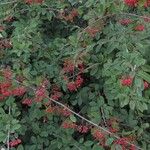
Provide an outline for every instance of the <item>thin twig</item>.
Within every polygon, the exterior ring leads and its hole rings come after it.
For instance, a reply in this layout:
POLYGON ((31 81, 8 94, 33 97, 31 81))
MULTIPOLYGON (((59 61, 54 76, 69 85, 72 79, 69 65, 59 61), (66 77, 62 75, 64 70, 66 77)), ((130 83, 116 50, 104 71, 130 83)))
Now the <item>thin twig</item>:
POLYGON ((107 125, 104 112, 102 106, 100 109, 102 117, 105 127, 107 127, 107 125))
POLYGON ((136 14, 131 13, 127 13, 123 12, 125 13, 120 13, 120 15, 124 15, 136 17, 144 19, 149 19, 150 21, 150 17, 136 14))

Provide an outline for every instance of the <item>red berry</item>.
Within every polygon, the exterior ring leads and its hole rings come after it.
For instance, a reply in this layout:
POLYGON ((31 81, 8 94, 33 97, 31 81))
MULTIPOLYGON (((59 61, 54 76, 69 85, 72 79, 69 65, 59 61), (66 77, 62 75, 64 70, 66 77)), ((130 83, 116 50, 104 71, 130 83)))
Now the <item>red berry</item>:
POLYGON ((125 145, 128 145, 127 141, 129 140, 126 138, 119 138, 121 139, 117 139, 115 142, 115 144, 127 146, 125 145))
POLYGON ((77 17, 79 14, 77 10, 78 9, 73 9, 71 12, 72 17, 77 17))
POLYGON ((18 144, 22 143, 21 142, 21 140, 19 139, 17 139, 18 144))
POLYGON ((150 6, 150 0, 147 0, 144 4, 145 9, 146 8, 150 6))
POLYGON ((138 0, 124 0, 124 3, 129 6, 132 7, 136 7, 138 4, 138 0))
POLYGON ((84 66, 81 62, 79 65, 78 63, 78 68, 80 71, 81 72, 85 71, 84 70, 84 66))
POLYGON ((25 3, 30 4, 37 3, 35 4, 40 4, 44 2, 44 0, 25 0, 25 3))
POLYGON ((104 138, 105 136, 101 131, 97 130, 96 130, 93 135, 96 140, 100 140, 104 138))
POLYGON ((61 114, 66 117, 70 116, 72 113, 68 110, 64 108, 64 109, 61 110, 61 114))
POLYGON ((136 149, 135 145, 131 145, 129 150, 136 150, 136 149))
POLYGON ((1 89, 1 94, 6 97, 8 97, 12 95, 12 92, 9 90, 1 89))
POLYGON ((87 27, 85 31, 90 35, 88 36, 94 37, 97 35, 95 34, 99 32, 99 29, 94 27, 88 27, 88 29, 87 27))
POLYGON ((67 122, 63 122, 62 125, 63 128, 68 129, 72 129, 76 128, 76 124, 74 123, 67 122))
POLYGON ((83 78, 79 75, 78 75, 75 82, 77 88, 78 88, 82 85, 83 81, 83 78))
POLYGON ((82 129, 83 127, 82 132, 83 133, 87 133, 89 129, 87 126, 83 126, 82 129))
POLYGON ((12 94, 15 96, 22 96, 24 93, 25 95, 26 89, 25 87, 19 87, 17 88, 13 90, 12 89, 12 94))
POLYGON ((143 18, 145 22, 150 22, 150 17, 148 16, 144 16, 143 18))
POLYGON ((133 81, 134 80, 130 77, 128 77, 121 80, 122 87, 123 86, 131 86, 133 81))
POLYGON ((148 89, 149 87, 149 83, 145 81, 144 82, 144 89, 148 89))
POLYGON ((52 94, 50 98, 54 99, 55 100, 59 100, 61 98, 62 94, 61 92, 55 91, 54 94, 52 94))
POLYGON ((37 89, 36 93, 35 93, 37 97, 41 97, 44 96, 46 91, 45 88, 40 88, 38 89, 37 89))
POLYGON ((12 85, 12 83, 10 82, 3 82, 5 83, 0 83, 0 88, 2 89, 6 88, 6 89, 11 87, 12 85))
POLYGON ((144 31, 145 30, 145 26, 143 25, 137 25, 134 29, 134 30, 139 31, 144 31))
POLYGON ((9 142, 10 147, 14 147, 21 143, 21 140, 19 139, 14 140, 9 142))
POLYGON ((32 105, 32 100, 28 98, 27 98, 23 100, 22 103, 22 104, 30 106, 32 105))
POLYGON ((77 90, 76 85, 76 83, 74 82, 69 82, 67 85, 68 90, 71 92, 76 91, 77 90))
POLYGON ((128 24, 132 23, 132 20, 127 18, 128 19, 123 19, 119 21, 121 25, 127 26, 128 24))
POLYGON ((2 73, 3 73, 3 76, 7 79, 11 79, 12 77, 12 73, 10 69, 11 68, 6 68, 8 69, 4 69, 2 73))

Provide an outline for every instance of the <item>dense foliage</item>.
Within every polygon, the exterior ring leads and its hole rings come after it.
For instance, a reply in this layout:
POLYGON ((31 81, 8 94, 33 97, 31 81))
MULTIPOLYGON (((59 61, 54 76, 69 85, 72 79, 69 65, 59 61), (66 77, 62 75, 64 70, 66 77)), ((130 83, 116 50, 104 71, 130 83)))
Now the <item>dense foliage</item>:
POLYGON ((1 67, 0 74, 0 148, 16 150, 103 150, 107 149, 116 150, 133 150, 138 149, 135 145, 139 146, 144 150, 150 149, 150 87, 150 46, 149 42, 150 38, 150 1, 148 0, 15 0, 0 0, 0 63, 1 67), (108 132, 98 128, 84 120, 78 117, 72 112, 51 100, 55 100, 96 124, 107 130, 108 132), (118 140, 115 136, 120 137, 118 140))

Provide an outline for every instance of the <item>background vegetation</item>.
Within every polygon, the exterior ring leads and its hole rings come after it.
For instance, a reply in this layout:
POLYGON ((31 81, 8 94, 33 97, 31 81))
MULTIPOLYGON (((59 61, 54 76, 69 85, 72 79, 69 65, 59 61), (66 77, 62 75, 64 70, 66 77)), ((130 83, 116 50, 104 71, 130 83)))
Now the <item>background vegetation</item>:
POLYGON ((105 150, 109 149, 114 150, 133 150, 137 149, 150 150, 150 130, 149 126, 150 114, 150 91, 149 87, 150 79, 150 15, 150 0, 44 0, 15 0, 13 1, 1 0, 0 5, 0 62, 1 66, 0 77, 0 143, 1 149, 24 150, 105 150))

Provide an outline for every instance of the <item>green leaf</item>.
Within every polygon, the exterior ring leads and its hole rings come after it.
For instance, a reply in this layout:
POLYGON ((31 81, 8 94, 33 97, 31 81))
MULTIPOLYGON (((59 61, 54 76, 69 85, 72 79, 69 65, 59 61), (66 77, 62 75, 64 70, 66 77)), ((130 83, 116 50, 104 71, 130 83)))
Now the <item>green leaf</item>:
POLYGON ((6 134, 2 132, 0 132, 0 142, 4 141, 6 137, 6 134))
POLYGON ((134 100, 131 100, 129 104, 130 107, 133 111, 135 108, 135 104, 136 104, 134 100))
POLYGON ((72 122, 76 122, 76 117, 73 115, 71 115, 70 118, 72 122))
POLYGON ((150 65, 145 65, 141 67, 144 72, 149 72, 150 74, 150 65))
POLYGON ((92 149, 93 150, 104 150, 101 146, 97 145, 94 145, 92 149))
POLYGON ((127 98, 123 101, 122 99, 120 104, 121 106, 122 107, 123 107, 129 104, 129 98, 127 98))
POLYGON ((23 146, 21 145, 20 144, 17 148, 17 150, 24 150, 23 146))
POLYGON ((108 145, 108 146, 112 144, 114 140, 114 138, 108 138, 106 141, 106 145, 108 145))
POLYGON ((93 141, 87 141, 83 144, 88 147, 92 145, 93 143, 93 141))
POLYGON ((139 76, 143 79, 150 83, 150 74, 147 73, 143 71, 139 71, 138 73, 138 77, 139 76))

